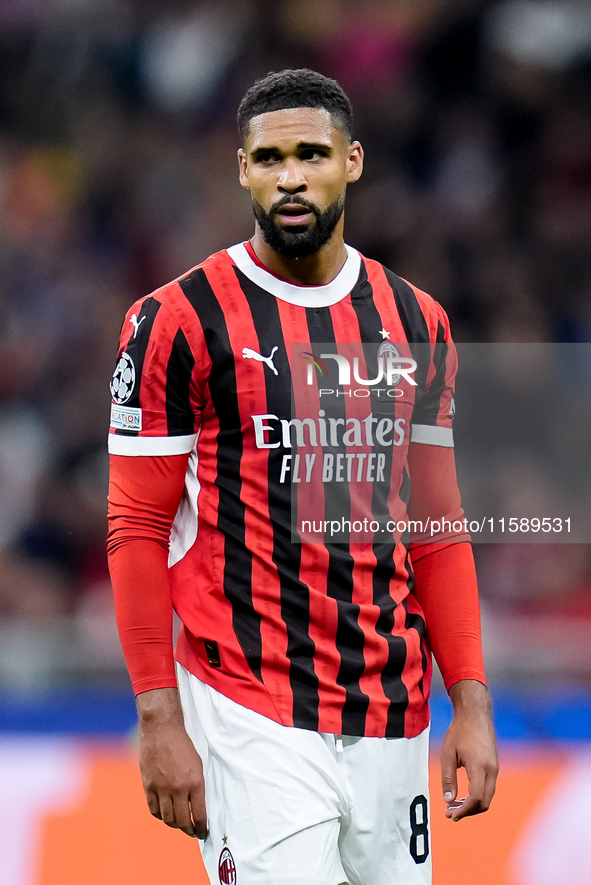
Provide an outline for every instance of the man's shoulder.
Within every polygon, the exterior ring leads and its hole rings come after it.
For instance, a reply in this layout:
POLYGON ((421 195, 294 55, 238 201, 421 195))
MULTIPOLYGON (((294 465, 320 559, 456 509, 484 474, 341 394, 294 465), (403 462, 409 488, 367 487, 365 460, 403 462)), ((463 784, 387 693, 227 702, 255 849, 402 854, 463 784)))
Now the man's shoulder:
POLYGON ((231 267, 233 263, 226 249, 213 254, 189 270, 135 301, 127 310, 123 326, 130 322, 136 329, 150 317, 151 321, 146 323, 144 329, 152 329, 157 314, 159 317, 157 329, 177 327, 183 328, 194 327, 196 314, 194 308, 200 300, 200 294, 216 280, 216 275, 231 267))
POLYGON ((216 278, 217 274, 221 273, 233 264, 226 248, 211 255, 201 262, 182 274, 135 301, 129 309, 126 316, 130 317, 134 314, 139 317, 141 311, 146 312, 152 304, 152 309, 157 310, 164 308, 165 312, 180 316, 179 311, 185 314, 187 299, 194 299, 198 296, 200 288, 209 286, 216 278))
POLYGON ((369 277, 383 276, 392 290, 399 309, 403 309, 405 312, 412 308, 418 307, 427 320, 442 321, 447 321, 445 311, 439 302, 429 294, 410 281, 399 275, 389 268, 378 261, 361 255, 369 277))
POLYGON ((200 279, 204 281, 232 265, 232 260, 226 248, 209 256, 199 263, 159 288, 146 297, 155 299, 163 303, 174 304, 178 297, 179 289, 183 290, 199 283, 200 279))

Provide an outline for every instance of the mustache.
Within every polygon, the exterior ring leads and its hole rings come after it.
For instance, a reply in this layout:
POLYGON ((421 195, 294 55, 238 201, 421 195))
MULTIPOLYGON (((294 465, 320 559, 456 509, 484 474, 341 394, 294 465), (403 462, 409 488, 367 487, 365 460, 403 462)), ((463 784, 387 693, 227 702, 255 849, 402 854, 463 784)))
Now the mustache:
POLYGON ((299 205, 311 212, 318 218, 320 214, 320 210, 313 204, 296 194, 292 196, 286 195, 272 205, 268 213, 268 215, 272 217, 277 215, 280 210, 286 205, 299 205))

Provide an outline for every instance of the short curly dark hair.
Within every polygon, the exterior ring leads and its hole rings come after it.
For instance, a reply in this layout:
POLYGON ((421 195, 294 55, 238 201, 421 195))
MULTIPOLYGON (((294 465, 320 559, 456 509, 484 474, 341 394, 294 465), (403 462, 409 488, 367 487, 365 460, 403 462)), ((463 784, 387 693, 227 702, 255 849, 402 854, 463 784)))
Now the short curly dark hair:
POLYGON ((336 128, 340 129, 351 141, 353 125, 353 112, 350 100, 344 91, 336 81, 309 69, 287 69, 280 72, 272 72, 255 82, 248 90, 239 105, 237 115, 238 127, 242 141, 248 136, 250 120, 254 117, 264 113, 287 109, 293 109, 305 107, 327 109, 336 128))

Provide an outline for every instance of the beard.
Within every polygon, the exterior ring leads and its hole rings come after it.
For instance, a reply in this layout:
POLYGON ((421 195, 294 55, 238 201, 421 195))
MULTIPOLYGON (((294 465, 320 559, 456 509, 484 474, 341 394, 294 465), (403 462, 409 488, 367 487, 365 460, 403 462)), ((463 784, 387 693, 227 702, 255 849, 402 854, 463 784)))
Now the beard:
POLYGON ((254 214, 265 242, 276 252, 288 258, 301 258, 310 256, 321 250, 329 241, 344 210, 345 200, 345 191, 343 191, 336 200, 323 211, 313 204, 298 195, 287 195, 280 200, 267 212, 256 200, 252 200, 254 214), (298 204, 314 214, 316 221, 311 228, 297 228, 284 229, 278 226, 276 218, 279 211, 285 204, 298 204))

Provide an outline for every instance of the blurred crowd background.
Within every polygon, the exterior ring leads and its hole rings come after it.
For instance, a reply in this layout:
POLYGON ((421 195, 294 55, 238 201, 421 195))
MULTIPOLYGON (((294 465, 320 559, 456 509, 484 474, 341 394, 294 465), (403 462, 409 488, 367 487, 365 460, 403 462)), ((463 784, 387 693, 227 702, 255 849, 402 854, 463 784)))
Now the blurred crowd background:
MULTIPOLYGON (((309 66, 337 79, 351 96, 356 114, 356 134, 367 151, 364 178, 347 196, 347 241, 437 297, 447 310, 458 342, 591 342, 591 6, 587 0, 313 0, 231 0, 211 3, 177 0, 1 0, 0 5, 0 687, 22 691, 75 683, 128 684, 115 630, 105 551, 109 386, 122 316, 131 303, 216 251, 252 235, 250 202, 237 183, 235 108, 248 85, 271 70, 309 66)), ((477 545, 488 668, 494 683, 532 685, 561 681, 587 687, 591 680, 591 558, 589 545, 477 545)))

